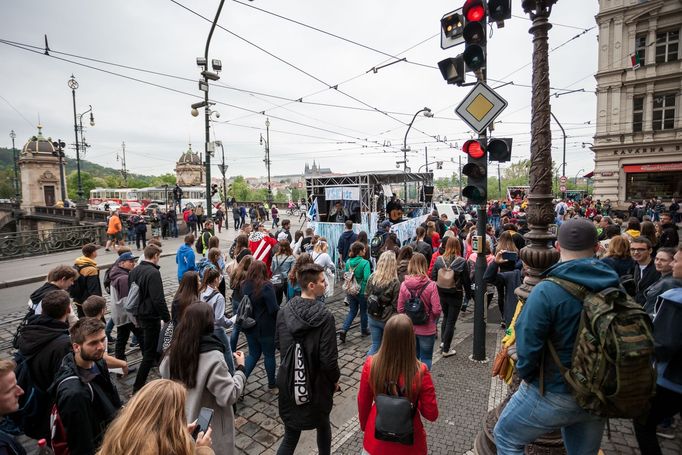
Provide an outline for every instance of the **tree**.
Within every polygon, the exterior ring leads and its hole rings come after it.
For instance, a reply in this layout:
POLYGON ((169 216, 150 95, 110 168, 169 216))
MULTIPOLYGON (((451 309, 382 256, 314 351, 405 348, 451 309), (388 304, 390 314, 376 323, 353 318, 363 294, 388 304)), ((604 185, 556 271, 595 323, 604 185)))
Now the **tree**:
MULTIPOLYGON (((90 191, 91 190, 97 187, 105 187, 107 183, 104 178, 92 176, 90 173, 81 171, 81 184, 83 191, 83 196, 85 200, 89 199, 90 191)), ((67 183, 68 197, 73 200, 77 199, 78 185, 78 175, 77 171, 73 171, 67 175, 67 183)))

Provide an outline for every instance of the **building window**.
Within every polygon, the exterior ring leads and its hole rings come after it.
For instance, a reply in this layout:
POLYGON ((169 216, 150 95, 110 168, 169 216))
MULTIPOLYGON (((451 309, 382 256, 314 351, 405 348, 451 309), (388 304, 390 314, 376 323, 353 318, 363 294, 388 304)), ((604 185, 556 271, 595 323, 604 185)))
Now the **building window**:
POLYGON ((656 63, 664 63, 678 60, 679 34, 679 30, 672 31, 658 32, 656 36, 656 57, 655 59, 656 63))
POLYGON ((675 102, 676 94, 654 94, 653 111, 653 119, 652 130, 665 130, 674 128, 675 106, 675 102))
POLYGON ((636 62, 640 65, 645 65, 646 47, 646 40, 647 36, 646 32, 641 34, 637 34, 635 40, 635 46, 636 62))
POLYGON ((633 96, 633 132, 641 132, 643 128, 644 102, 645 96, 641 95, 633 96))

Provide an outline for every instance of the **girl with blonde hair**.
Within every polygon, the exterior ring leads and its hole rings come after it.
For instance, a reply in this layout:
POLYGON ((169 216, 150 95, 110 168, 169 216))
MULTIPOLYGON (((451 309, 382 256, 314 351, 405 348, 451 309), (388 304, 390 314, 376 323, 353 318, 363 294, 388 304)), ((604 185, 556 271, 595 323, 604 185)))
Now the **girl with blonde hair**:
POLYGON ((148 383, 134 395, 107 429, 102 445, 96 455, 126 455, 130 454, 149 455, 213 455, 212 444, 212 431, 210 427, 206 433, 200 432, 195 444, 191 434, 196 424, 188 425, 185 409, 186 389, 181 383, 165 379, 159 379, 148 383))
POLYGON ((376 455, 382 454, 401 455, 421 455, 428 454, 426 436, 420 416, 434 422, 438 417, 438 407, 433 382, 427 367, 415 358, 415 340, 412 323, 406 315, 398 314, 393 316, 386 322, 381 346, 376 354, 367 358, 363 366, 358 396, 358 408, 360 427, 364 433, 363 444, 364 452, 376 455), (376 398, 378 394, 400 395, 405 397, 417 408, 413 415, 413 443, 410 445, 380 440, 375 435, 377 412, 376 398))
POLYGON ((311 255, 315 264, 322 266, 324 270, 325 281, 327 282, 327 286, 325 294, 322 298, 324 302, 324 298, 332 295, 334 291, 334 282, 336 269, 333 261, 328 253, 328 243, 326 237, 320 237, 314 247, 313 252, 311 255))
POLYGON ((420 298, 426 312, 426 322, 414 325, 414 333, 417 349, 417 356, 420 361, 426 364, 427 368, 431 369, 433 351, 437 330, 436 321, 441 314, 441 306, 436 283, 430 280, 428 276, 428 266, 425 256, 419 252, 414 254, 408 265, 408 275, 400 286, 397 311, 404 314, 407 302, 413 298, 420 298))
MULTIPOLYGON (((236 314, 240 303, 243 297, 241 290, 242 283, 245 281, 248 269, 254 260, 253 255, 247 255, 242 257, 234 271, 231 275, 229 284, 232 290, 232 294, 231 298, 232 302, 232 315, 236 314)), ((237 325, 233 325, 230 340, 231 351, 235 353, 240 333, 240 329, 237 325)))
POLYGON ((605 255, 601 260, 607 264, 618 273, 619 277, 626 275, 634 275, 634 271, 636 264, 630 253, 630 242, 622 235, 613 237, 609 243, 607 251, 605 255))
POLYGON ((367 283, 365 291, 367 303, 368 323, 372 343, 367 355, 373 355, 378 351, 381 344, 385 324, 391 316, 397 313, 397 301, 400 288, 400 284, 397 273, 397 261, 394 251, 385 251, 379 258, 375 271, 370 276, 367 283))

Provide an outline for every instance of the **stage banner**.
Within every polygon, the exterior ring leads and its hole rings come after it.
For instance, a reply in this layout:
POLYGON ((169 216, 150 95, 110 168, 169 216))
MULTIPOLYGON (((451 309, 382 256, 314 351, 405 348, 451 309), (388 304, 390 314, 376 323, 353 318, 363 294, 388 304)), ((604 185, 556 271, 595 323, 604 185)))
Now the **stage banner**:
POLYGON ((360 187, 325 187, 325 199, 328 201, 345 200, 352 201, 360 201, 360 187))

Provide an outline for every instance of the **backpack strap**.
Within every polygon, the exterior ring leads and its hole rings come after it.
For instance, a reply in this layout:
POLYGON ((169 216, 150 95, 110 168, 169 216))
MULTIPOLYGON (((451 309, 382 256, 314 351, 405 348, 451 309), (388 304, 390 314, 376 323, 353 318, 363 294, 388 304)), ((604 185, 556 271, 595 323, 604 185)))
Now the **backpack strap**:
POLYGON ((590 292, 587 288, 571 281, 556 277, 548 277, 544 279, 558 285, 574 297, 580 301, 583 302, 587 297, 590 292))
POLYGON ((214 290, 204 301, 207 303, 209 303, 216 295, 220 294, 220 291, 218 290, 214 290))

